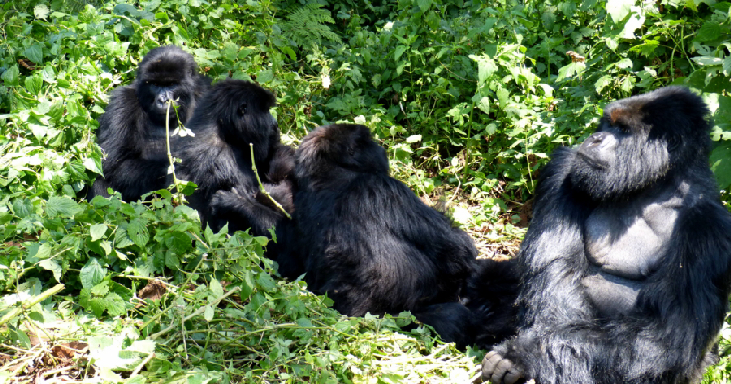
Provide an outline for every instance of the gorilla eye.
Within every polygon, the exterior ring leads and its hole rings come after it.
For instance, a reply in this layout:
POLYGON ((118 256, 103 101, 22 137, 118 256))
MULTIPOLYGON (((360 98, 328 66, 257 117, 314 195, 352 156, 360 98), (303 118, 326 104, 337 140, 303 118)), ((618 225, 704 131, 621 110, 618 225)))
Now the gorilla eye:
POLYGON ((677 135, 673 135, 669 137, 668 137, 667 141, 668 145, 668 151, 671 152, 675 150, 679 147, 681 143, 681 139, 677 135))
POLYGON ((247 113, 247 109, 248 109, 247 103, 242 103, 238 108, 238 113, 239 115, 243 115, 247 113))
POLYGON ((630 131, 630 127, 627 125, 623 124, 619 123, 621 124, 617 124, 616 126, 620 131, 624 133, 629 133, 630 131))

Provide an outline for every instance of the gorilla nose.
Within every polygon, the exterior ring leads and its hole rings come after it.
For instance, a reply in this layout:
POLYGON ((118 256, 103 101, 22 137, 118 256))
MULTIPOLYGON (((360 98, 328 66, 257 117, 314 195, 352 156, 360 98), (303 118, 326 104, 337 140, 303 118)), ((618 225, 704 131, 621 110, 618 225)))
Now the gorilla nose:
POLYGON ((162 107, 162 108, 166 107, 166 103, 170 102, 174 102, 173 93, 172 91, 163 91, 159 93, 158 94, 156 98, 156 103, 158 107, 162 107))
POLYGON ((587 140, 588 144, 594 146, 599 145, 606 139, 607 135, 605 132, 596 132, 590 136, 587 140))

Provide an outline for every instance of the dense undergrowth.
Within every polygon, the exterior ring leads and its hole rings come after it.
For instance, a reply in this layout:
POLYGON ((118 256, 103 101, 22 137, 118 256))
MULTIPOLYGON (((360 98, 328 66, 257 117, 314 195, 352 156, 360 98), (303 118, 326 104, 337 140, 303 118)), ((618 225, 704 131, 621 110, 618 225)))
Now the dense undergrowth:
MULTIPOLYGON (((288 142, 295 143, 315 126, 341 120, 368 125, 390 153, 393 174, 422 195, 448 198, 454 218, 467 230, 482 233, 491 243, 520 239, 538 171, 556 146, 576 144, 593 128, 606 102, 670 84, 682 84, 701 91, 714 117, 712 166, 726 201, 731 200, 731 131, 731 3, 708 0, 669 1, 591 0, 510 1, 412 0, 389 1, 253 1, 153 0, 134 3, 26 0, 0 3, 0 290, 0 383, 58 377, 141 383, 310 382, 397 383, 468 382, 476 373, 481 351, 462 353, 442 343, 426 328, 401 333, 398 326, 412 321, 407 313, 394 318, 345 318, 327 307, 328 299, 308 294, 303 283, 278 280, 272 263, 261 256, 266 240, 240 233, 232 237, 201 230, 196 214, 185 206, 173 204, 169 193, 146 203, 97 198, 87 203, 82 193, 100 171, 102 154, 95 142, 96 118, 105 110, 110 89, 131 82, 137 64, 149 49, 164 44, 179 44, 192 53, 201 68, 212 78, 252 79, 277 92, 278 106, 273 110, 288 142)), ((726 341, 722 343, 723 360, 706 375, 709 382, 723 382, 731 373, 726 341)))

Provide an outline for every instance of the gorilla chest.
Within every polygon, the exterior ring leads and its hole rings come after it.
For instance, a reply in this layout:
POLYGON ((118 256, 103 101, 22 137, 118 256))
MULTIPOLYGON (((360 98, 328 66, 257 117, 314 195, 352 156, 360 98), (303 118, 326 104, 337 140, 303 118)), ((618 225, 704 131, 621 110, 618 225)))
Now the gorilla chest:
POLYGON ((581 281, 590 297, 601 313, 608 315, 626 313, 634 307, 637 295, 646 281, 663 263, 671 244, 671 237, 678 215, 677 206, 671 201, 634 204, 624 207, 600 207, 591 213, 584 225, 584 252, 590 267, 588 273, 581 281))

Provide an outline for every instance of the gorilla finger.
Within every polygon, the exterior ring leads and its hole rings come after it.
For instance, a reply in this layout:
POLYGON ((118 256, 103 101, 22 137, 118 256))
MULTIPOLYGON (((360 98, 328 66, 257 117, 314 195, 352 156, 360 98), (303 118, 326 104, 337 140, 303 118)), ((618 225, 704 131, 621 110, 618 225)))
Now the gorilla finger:
POLYGON ((506 384, 513 384, 524 378, 523 374, 521 372, 514 370, 509 370, 505 375, 502 381, 506 384))
POLYGON ((492 376, 496 369, 498 364, 502 359, 500 355, 493 351, 490 351, 485 357, 482 364, 482 370, 483 378, 488 378, 492 376))

